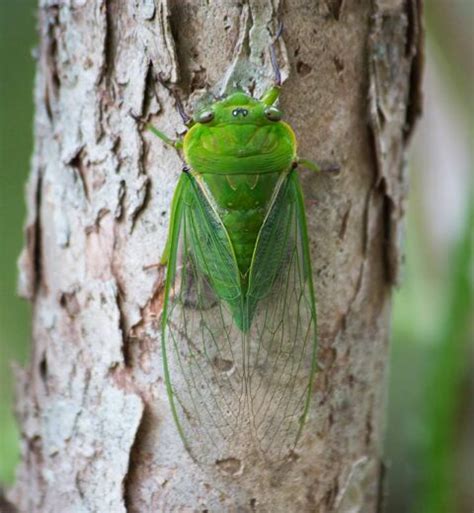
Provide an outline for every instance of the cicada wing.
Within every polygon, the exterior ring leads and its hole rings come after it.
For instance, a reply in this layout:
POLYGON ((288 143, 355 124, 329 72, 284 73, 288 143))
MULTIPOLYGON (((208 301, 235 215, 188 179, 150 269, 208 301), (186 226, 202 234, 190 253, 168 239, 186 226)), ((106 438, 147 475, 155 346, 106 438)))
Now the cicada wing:
POLYGON ((249 310, 253 308, 246 365, 250 369, 248 391, 250 398, 254 434, 263 453, 272 461, 282 457, 295 448, 308 411, 316 364, 317 326, 315 298, 312 277, 304 204, 298 177, 295 172, 290 172, 265 220, 256 245, 251 271, 248 295, 249 310))
POLYGON ((237 442, 241 425, 248 416, 244 413, 245 405, 245 394, 241 363, 245 336, 233 321, 237 310, 243 311, 243 299, 238 268, 227 232, 193 177, 189 176, 186 185, 183 189, 179 222, 171 244, 171 256, 168 270, 163 319, 163 350, 165 361, 165 377, 174 417, 183 440, 191 455, 201 463, 213 464, 227 456, 237 442))
POLYGON ((247 295, 242 288, 239 272, 228 235, 221 221, 191 177, 183 192, 178 226, 172 240, 163 318, 163 351, 165 359, 165 375, 174 415, 181 435, 190 453, 201 463, 212 465, 219 461, 249 462, 252 458, 264 456, 271 461, 280 461, 295 446, 307 411, 315 366, 316 316, 303 204, 296 176, 292 172, 282 183, 260 231, 251 267, 247 295), (239 320, 247 318, 250 326, 243 326, 239 320))

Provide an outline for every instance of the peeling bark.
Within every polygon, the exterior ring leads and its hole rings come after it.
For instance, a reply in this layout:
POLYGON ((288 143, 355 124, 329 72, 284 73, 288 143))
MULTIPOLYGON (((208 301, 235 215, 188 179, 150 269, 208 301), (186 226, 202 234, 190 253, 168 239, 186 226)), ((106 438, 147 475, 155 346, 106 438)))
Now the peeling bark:
POLYGON ((23 513, 238 511, 375 512, 379 502, 391 287, 399 265, 399 232, 406 192, 403 167, 407 140, 419 111, 420 41, 420 6, 418 1, 265 0, 202 2, 187 0, 144 0, 138 3, 103 0, 41 1, 39 9, 40 44, 36 87, 35 150, 27 194, 26 245, 20 259, 19 292, 33 302, 33 352, 28 369, 19 370, 17 412, 22 434, 22 461, 9 500, 23 513), (164 272, 157 264, 164 246, 171 198, 182 165, 177 154, 146 134, 139 119, 147 119, 169 133, 182 128, 172 94, 159 80, 179 89, 188 108, 206 90, 225 90, 237 79, 258 94, 270 84, 272 75, 268 46, 280 20, 286 28, 277 48, 284 82, 281 104, 299 139, 299 154, 317 161, 337 162, 342 169, 338 178, 302 172, 318 301, 320 371, 316 378, 310 416, 299 450, 283 468, 235 469, 235 461, 219 461, 211 472, 197 467, 183 448, 172 419, 163 382, 159 329, 164 272))

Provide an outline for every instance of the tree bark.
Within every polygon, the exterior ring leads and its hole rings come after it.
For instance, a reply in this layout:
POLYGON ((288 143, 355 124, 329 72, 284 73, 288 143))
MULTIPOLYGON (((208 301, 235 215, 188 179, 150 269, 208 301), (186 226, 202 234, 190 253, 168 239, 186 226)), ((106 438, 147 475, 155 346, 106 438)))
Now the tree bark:
POLYGON ((199 2, 192 0, 144 0, 138 3, 107 0, 41 1, 39 11, 40 38, 36 87, 35 149, 27 193, 26 245, 20 259, 20 292, 33 303, 33 351, 29 368, 18 371, 17 414, 21 428, 22 458, 17 481, 8 496, 21 513, 230 511, 347 513, 380 511, 383 427, 388 351, 390 294, 399 266, 399 235, 406 193, 405 148, 419 110, 420 42, 420 4, 415 0, 319 0, 266 0, 199 2), (224 475, 197 467, 185 451, 173 422, 163 381, 159 328, 164 272, 157 264, 164 247, 171 199, 182 165, 178 155, 145 132, 139 120, 145 118, 169 133, 182 127, 172 94, 156 78, 178 87, 188 108, 196 97, 231 75, 254 81, 256 94, 271 83, 272 71, 268 48, 280 20, 286 29, 276 48, 285 79, 280 103, 299 140, 299 154, 319 162, 336 162, 342 170, 337 178, 300 171, 306 200, 319 318, 319 365, 308 422, 295 458, 279 469, 245 468, 241 475, 224 475))

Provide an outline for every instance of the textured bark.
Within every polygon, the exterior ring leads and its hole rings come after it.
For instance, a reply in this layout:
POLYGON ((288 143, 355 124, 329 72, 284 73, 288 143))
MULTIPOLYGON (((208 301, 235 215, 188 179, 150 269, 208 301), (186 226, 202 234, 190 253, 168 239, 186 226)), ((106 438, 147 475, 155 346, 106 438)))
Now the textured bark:
POLYGON ((27 194, 26 246, 20 259, 20 292, 33 302, 33 352, 29 368, 18 371, 17 412, 22 432, 22 459, 15 487, 9 492, 9 499, 23 513, 221 511, 371 513, 380 508, 383 428, 391 289, 399 263, 399 229, 406 192, 404 166, 405 145, 419 110, 420 40, 420 5, 414 0, 227 1, 163 0, 122 1, 114 0, 42 1, 39 10, 40 39, 36 91, 35 150, 27 194), (184 449, 173 424, 164 387, 158 329, 164 273, 156 264, 164 247, 171 197, 182 166, 178 155, 145 132, 138 118, 145 118, 169 133, 182 126, 171 94, 156 78, 178 86, 188 106, 204 91, 230 77, 248 80, 253 76, 256 93, 270 84, 272 75, 268 46, 280 20, 286 28, 277 49, 285 81, 281 104, 298 137, 300 155, 319 161, 337 162, 342 169, 338 178, 301 172, 306 199, 319 314, 319 371, 315 383, 310 415, 302 441, 293 459, 278 469, 256 467, 231 476, 197 467, 184 449))

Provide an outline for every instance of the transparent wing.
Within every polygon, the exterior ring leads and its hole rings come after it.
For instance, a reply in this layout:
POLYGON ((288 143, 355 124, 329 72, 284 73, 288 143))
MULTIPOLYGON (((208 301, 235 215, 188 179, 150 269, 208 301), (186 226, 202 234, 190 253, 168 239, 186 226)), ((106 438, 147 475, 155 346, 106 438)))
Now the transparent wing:
POLYGON ((271 461, 280 461, 295 447, 307 412, 315 366, 316 328, 316 314, 303 204, 296 174, 290 173, 277 194, 260 231, 251 266, 247 290, 243 289, 231 244, 221 221, 191 178, 187 187, 183 188, 183 199, 173 239, 168 272, 163 321, 163 346, 166 363, 166 378, 174 415, 185 444, 195 459, 203 463, 233 462, 234 467, 262 456, 271 461), (248 318, 248 329, 239 329, 240 320, 248 318))

